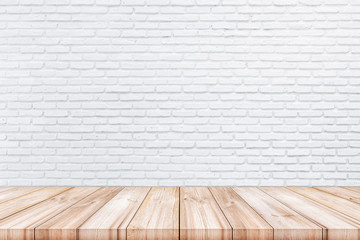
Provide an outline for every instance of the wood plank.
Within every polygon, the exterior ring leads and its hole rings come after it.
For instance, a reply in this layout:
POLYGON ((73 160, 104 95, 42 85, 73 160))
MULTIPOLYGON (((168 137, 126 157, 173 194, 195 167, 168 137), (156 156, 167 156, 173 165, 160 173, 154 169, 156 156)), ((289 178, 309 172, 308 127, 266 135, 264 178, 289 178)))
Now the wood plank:
POLYGON ((0 193, 11 189, 15 187, 0 187, 0 193))
POLYGON ((282 204, 271 197, 259 189, 252 187, 234 187, 234 191, 238 194, 258 213, 274 228, 274 240, 287 240, 291 239, 304 240, 322 240, 322 228, 300 215, 291 209, 282 204))
POLYGON ((356 240, 360 239, 360 222, 323 205, 285 188, 272 187, 259 188, 268 194, 288 207, 294 210, 307 218, 312 220, 327 229, 324 233, 324 239, 335 240, 341 239, 346 240, 356 240))
POLYGON ((52 218, 35 229, 35 235, 37 240, 54 240, 58 239, 75 240, 77 239, 77 230, 83 223, 112 198, 124 188, 121 187, 113 187, 109 188, 101 188, 70 207, 61 213, 56 216, 52 218))
POLYGON ((330 193, 339 197, 341 197, 350 201, 355 202, 360 204, 360 192, 353 191, 345 188, 337 187, 317 187, 315 188, 325 192, 330 193))
POLYGON ((336 210, 355 219, 360 221, 360 205, 358 204, 332 194, 324 192, 314 188, 306 187, 289 187, 292 191, 296 192, 306 197, 316 201, 326 206, 336 210))
POLYGON ((138 209, 148 193, 150 189, 149 187, 126 187, 121 191, 105 205, 100 209, 91 217, 78 229, 79 235, 79 240, 118 240, 126 239, 126 229, 138 209))
POLYGON ((57 195, 61 193, 70 189, 69 187, 47 187, 49 188, 44 188, 30 193, 11 200, 1 203, 0 206, 1 211, 0 212, 0 220, 5 218, 11 215, 21 211, 25 209, 41 202, 47 199, 57 195))
POLYGON ((22 196, 27 194, 41 189, 40 187, 15 187, 13 188, 8 188, 7 190, 0 192, 0 203, 2 203, 15 198, 22 196))
POLYGON ((9 217, 0 221, 0 240, 17 240, 21 239, 32 240, 34 239, 34 229, 41 224, 55 216, 95 191, 100 188, 77 187, 61 193, 40 203, 28 208, 9 217))
POLYGON ((137 212, 127 228, 127 240, 134 240, 145 239, 150 240, 174 240, 179 238, 179 188, 175 187, 153 187, 148 194, 137 212))
POLYGON ((232 240, 232 228, 208 188, 204 187, 184 187, 180 189, 180 240, 195 240, 199 239, 214 240, 232 240))
POLYGON ((230 224, 233 229, 233 240, 273 240, 273 228, 258 214, 237 194, 235 193, 233 189, 226 187, 213 187, 209 188, 215 199, 219 205, 230 224))
POLYGON ((272 239, 279 240, 317 240, 322 238, 332 240, 360 240, 360 188, 356 187, 329 188, 325 187, 311 188, 302 187, 278 188, 179 188, 114 188, 16 188, 0 188, 0 240, 16 240, 20 239, 33 240, 35 235, 39 240, 97 240, 174 239, 190 240, 201 239, 268 240, 272 239))
POLYGON ((345 187, 345 188, 356 192, 360 192, 360 187, 345 187))

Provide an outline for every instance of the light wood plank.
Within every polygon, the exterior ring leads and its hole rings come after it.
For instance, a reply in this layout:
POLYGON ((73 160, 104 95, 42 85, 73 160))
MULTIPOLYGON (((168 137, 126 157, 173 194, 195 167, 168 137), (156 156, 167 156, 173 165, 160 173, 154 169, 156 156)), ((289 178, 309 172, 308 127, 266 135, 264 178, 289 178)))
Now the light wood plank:
POLYGON ((61 193, 70 189, 71 188, 65 187, 47 187, 49 188, 44 188, 30 193, 11 200, 1 203, 0 206, 1 211, 0 212, 0 220, 5 218, 11 215, 21 211, 25 209, 41 202, 47 199, 57 195, 61 193))
POLYGON ((345 188, 356 192, 360 192, 360 187, 345 187, 345 188))
POLYGON ((296 192, 306 197, 316 201, 324 205, 336 210, 353 218, 360 221, 360 205, 358 204, 332 194, 324 192, 314 188, 306 187, 289 187, 292 191, 296 192))
POLYGON ((274 240, 288 240, 292 239, 303 240, 322 240, 322 228, 300 215, 291 209, 282 204, 271 197, 265 193, 258 189, 253 187, 234 187, 234 191, 238 194, 259 214, 274 228, 274 240))
POLYGON ((345 240, 356 240, 360 239, 360 231, 359 233, 360 224, 358 221, 336 211, 332 209, 322 205, 314 201, 285 188, 273 187, 268 187, 264 188, 259 188, 268 194, 272 197, 309 219, 310 219, 327 229, 324 233, 324 239, 332 240, 336 240, 340 239, 345 240))
POLYGON ((40 240, 94 240, 149 239, 180 239, 184 240, 207 239, 261 240, 278 239, 315 240, 320 239, 339 240, 360 240, 360 187, 334 188, 321 187, 317 188, 301 188, 233 188, 180 188, 151 188, 125 188, 121 191, 114 188, 0 188, 0 240, 34 240, 34 235, 40 240))
POLYGON ((22 240, 20 239, 33 240, 34 238, 34 229, 38 226, 55 216, 95 191, 100 188, 77 187, 61 193, 40 203, 28 208, 5 219, 0 222, 0 240, 22 240))
POLYGON ((233 189, 226 187, 213 187, 209 188, 230 224, 233 229, 233 240, 273 240, 273 228, 258 214, 237 194, 235 193, 233 189))
POLYGON ((204 187, 184 187, 180 189, 180 240, 195 240, 199 239, 214 240, 232 240, 232 228, 208 188, 204 187))
POLYGON ((175 187, 153 187, 148 194, 137 212, 127 228, 127 240, 134 240, 145 239, 150 240, 174 240, 179 238, 179 188, 175 187))
POLYGON ((77 230, 83 223, 112 198, 123 189, 120 187, 110 188, 101 188, 70 207, 61 213, 56 216, 52 218, 35 229, 36 240, 55 240, 59 239, 66 240, 77 240, 77 230))
POLYGON ((150 189, 149 187, 126 187, 100 209, 91 217, 78 229, 79 233, 79 240, 126 240, 126 229, 138 209, 148 193, 150 189))
POLYGON ((315 188, 325 192, 330 193, 337 196, 351 201, 356 203, 360 204, 360 192, 353 191, 345 188, 337 187, 317 187, 315 188))
POLYGON ((0 203, 2 203, 15 198, 22 196, 27 194, 41 189, 40 187, 16 187, 12 188, 8 188, 7 190, 1 192, 0 195, 0 203))
POLYGON ((16 187, 0 187, 0 193, 11 189, 16 187))

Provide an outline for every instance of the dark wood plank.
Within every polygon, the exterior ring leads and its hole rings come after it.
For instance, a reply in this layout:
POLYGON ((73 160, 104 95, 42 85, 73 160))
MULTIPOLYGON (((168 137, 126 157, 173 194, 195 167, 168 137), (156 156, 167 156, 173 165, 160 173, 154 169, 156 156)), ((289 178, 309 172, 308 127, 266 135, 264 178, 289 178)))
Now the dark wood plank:
POLYGON ((184 187, 180 189, 180 240, 195 240, 199 239, 214 240, 232 240, 232 228, 208 188, 204 187, 184 187))
POLYGON ((277 240, 301 239, 302 240, 322 240, 322 228, 284 205, 277 201, 273 198, 259 189, 252 187, 234 187, 234 191, 238 194, 259 214, 274 228, 274 239, 277 240))
POLYGON ((235 193, 233 189, 226 187, 213 187, 209 188, 230 224, 233 230, 233 240, 273 240, 273 228, 258 214, 237 194, 235 193))

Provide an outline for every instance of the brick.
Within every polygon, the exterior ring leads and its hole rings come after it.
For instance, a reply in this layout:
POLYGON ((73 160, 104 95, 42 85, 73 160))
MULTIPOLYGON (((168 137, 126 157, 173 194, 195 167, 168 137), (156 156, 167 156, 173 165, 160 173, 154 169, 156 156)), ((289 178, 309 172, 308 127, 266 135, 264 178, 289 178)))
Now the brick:
POLYGON ((357 1, 323 0, 185 0, 82 0, 65 1, 43 0, 2 0, 0 5, 5 7, 0 12, 0 111, 0 186, 87 185, 169 186, 180 185, 218 186, 223 185, 275 186, 328 185, 359 185, 360 121, 360 85, 358 79, 360 75, 359 19, 359 5, 357 1))

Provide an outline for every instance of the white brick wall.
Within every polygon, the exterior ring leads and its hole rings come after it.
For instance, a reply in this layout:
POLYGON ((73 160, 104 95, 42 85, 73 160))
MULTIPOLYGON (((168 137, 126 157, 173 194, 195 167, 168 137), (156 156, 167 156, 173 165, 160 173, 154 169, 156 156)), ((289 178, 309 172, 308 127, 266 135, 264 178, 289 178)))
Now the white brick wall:
POLYGON ((60 0, 0 0, 0 185, 241 185, 360 185, 360 0, 60 0))

